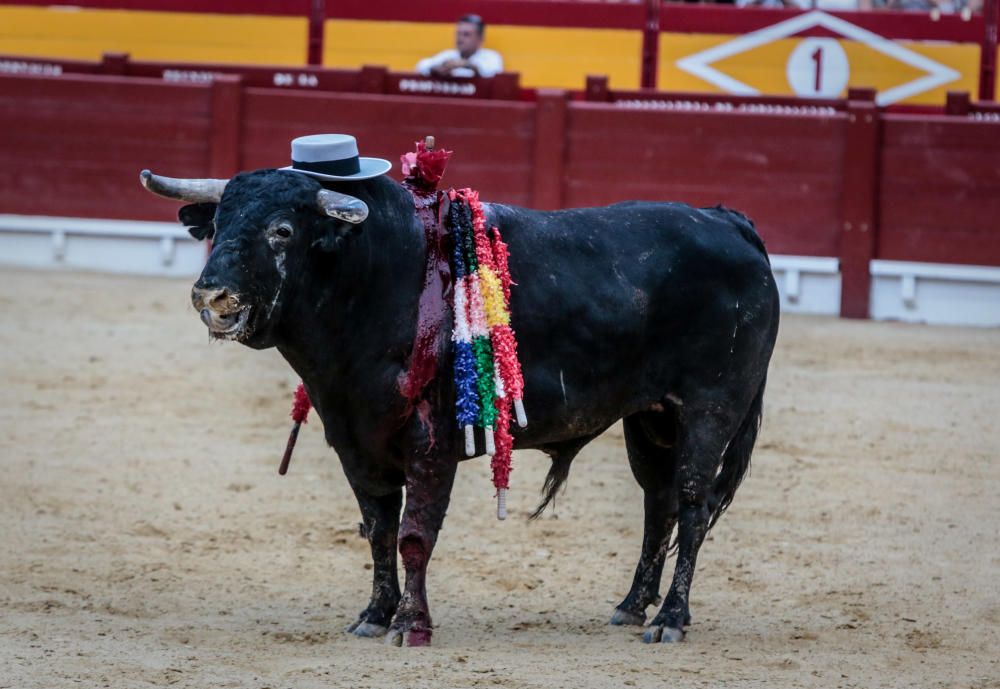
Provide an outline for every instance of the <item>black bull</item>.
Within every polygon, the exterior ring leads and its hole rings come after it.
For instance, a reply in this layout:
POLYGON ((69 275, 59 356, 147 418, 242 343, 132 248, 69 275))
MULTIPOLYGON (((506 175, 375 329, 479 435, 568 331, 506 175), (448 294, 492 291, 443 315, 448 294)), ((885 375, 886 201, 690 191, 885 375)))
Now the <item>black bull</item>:
MULTIPOLYGON (((552 458, 543 507, 563 484, 575 454, 612 424, 622 418, 630 468, 644 492, 645 522, 641 552, 630 591, 612 615, 613 624, 644 624, 647 607, 658 600, 662 570, 676 524, 677 561, 670 590, 644 636, 647 641, 677 641, 690 620, 689 593, 698 552, 708 530, 728 505, 747 470, 759 426, 767 369, 778 330, 779 300, 764 246, 746 217, 724 208, 698 209, 675 203, 628 202, 608 207, 544 212, 484 203, 489 225, 497 225, 510 248, 510 270, 515 282, 510 307, 524 373, 528 427, 514 429, 515 449, 539 448, 552 458)), ((276 347, 304 382, 358 501, 374 561, 373 595, 349 631, 361 636, 388 635, 389 641, 414 645, 429 643, 432 625, 425 593, 425 571, 447 508, 458 462, 465 458, 463 436, 454 419, 454 394, 449 347, 441 347, 439 373, 423 393, 430 418, 411 413, 398 387, 413 347, 426 259, 425 236, 408 191, 387 177, 321 187, 313 177, 264 169, 225 180, 173 180, 143 173, 143 183, 154 193, 194 202, 180 210, 180 218, 197 238, 214 237, 214 247, 192 296, 212 335, 257 348, 276 347), (402 592, 397 579, 397 547, 406 573, 402 592)))

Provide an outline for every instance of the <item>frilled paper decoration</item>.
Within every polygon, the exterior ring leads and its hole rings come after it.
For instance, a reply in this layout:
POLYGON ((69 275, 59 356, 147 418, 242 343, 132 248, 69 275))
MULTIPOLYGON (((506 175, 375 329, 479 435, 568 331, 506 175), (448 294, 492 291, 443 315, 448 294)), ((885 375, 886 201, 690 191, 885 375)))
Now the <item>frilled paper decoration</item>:
POLYGON ((447 164, 453 152, 448 150, 435 148, 429 150, 424 142, 415 142, 415 150, 404 154, 400 157, 402 171, 405 177, 405 182, 410 185, 427 190, 435 190, 442 177, 447 164))
POLYGON ((476 191, 469 189, 449 191, 450 206, 448 216, 453 242, 454 309, 455 377, 457 395, 456 418, 465 433, 467 455, 475 454, 473 428, 476 424, 484 429, 487 453, 492 455, 493 482, 497 490, 499 519, 506 518, 506 492, 509 487, 513 441, 510 431, 511 407, 515 407, 519 424, 523 427, 527 422, 522 401, 523 381, 514 333, 510 325, 509 301, 511 280, 507 264, 508 251, 496 227, 487 231, 485 216, 476 191))

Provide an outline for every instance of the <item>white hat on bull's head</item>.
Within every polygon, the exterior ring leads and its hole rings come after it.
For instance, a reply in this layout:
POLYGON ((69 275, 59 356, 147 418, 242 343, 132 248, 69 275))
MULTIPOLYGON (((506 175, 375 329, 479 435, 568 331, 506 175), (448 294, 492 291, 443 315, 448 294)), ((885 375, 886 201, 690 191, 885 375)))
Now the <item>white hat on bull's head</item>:
POLYGON ((379 176, 389 171, 393 165, 388 160, 360 156, 355 137, 347 134, 316 134, 296 138, 291 143, 291 153, 292 165, 280 169, 300 173, 324 180, 363 180, 379 176))

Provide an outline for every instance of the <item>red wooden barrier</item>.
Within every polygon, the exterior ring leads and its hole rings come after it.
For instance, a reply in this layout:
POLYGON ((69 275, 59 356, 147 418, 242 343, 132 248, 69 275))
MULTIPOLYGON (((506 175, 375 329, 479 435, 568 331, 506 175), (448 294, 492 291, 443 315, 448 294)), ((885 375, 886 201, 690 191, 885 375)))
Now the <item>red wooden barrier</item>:
POLYGON ((148 80, 82 76, 57 79, 0 75, 0 213, 131 219, 170 219, 176 216, 176 204, 154 199, 137 186, 138 172, 143 167, 167 170, 178 176, 204 176, 211 168, 209 143, 212 135, 211 92, 208 86, 169 84, 148 80))
POLYGON ((996 100, 995 88, 997 76, 998 30, 1000 22, 1000 0, 986 0, 984 8, 984 24, 982 32, 979 95, 980 100, 987 101, 992 101, 996 100))
POLYGON ((870 261, 874 258, 879 171, 879 115, 875 100, 875 90, 852 89, 848 100, 844 171, 841 188, 841 206, 840 267, 842 279, 841 316, 862 318, 867 316, 871 283, 870 261))
POLYGON ((841 114, 812 116, 738 112, 626 109, 604 104, 573 103, 569 111, 564 204, 570 206, 602 204, 634 198, 680 200, 696 205, 724 204, 753 216, 770 250, 777 253, 826 256, 838 256, 838 225, 846 118, 841 114))
POLYGON ((921 116, 890 114, 883 117, 882 169, 877 253, 879 257, 903 260, 952 263, 1000 265, 1000 115, 998 111, 990 121, 968 117, 921 116))
POLYGON ((951 96, 948 114, 882 112, 860 92, 847 102, 792 106, 739 98, 706 102, 704 98, 665 93, 653 101, 588 102, 568 100, 564 92, 541 92, 536 102, 312 92, 249 87, 238 77, 223 77, 208 83, 179 84, 137 77, 0 75, 0 213, 170 220, 177 204, 156 199, 139 188, 136 175, 143 166, 174 176, 228 176, 238 170, 287 165, 292 137, 323 131, 347 131, 357 135, 365 154, 388 158, 398 165, 398 156, 428 132, 456 153, 444 183, 479 188, 487 200, 547 208, 593 205, 635 198, 682 201, 697 205, 724 204, 750 214, 773 253, 839 257, 843 276, 843 314, 865 316, 868 300, 868 263, 871 258, 994 265, 1000 266, 1000 106, 968 102, 967 97, 951 96))
POLYGON ((256 66, 252 65, 135 61, 121 53, 105 53, 101 62, 96 62, 51 58, 24 58, 13 56, 0 56, 0 73, 57 76, 72 74, 97 74, 151 78, 176 83, 207 83, 224 76, 239 76, 247 86, 295 90, 378 93, 388 95, 437 95, 478 99, 533 100, 534 91, 520 88, 520 77, 518 73, 505 72, 491 78, 465 78, 425 77, 417 73, 392 72, 381 66, 366 66, 358 70, 330 69, 319 67, 256 66))
POLYGON ((224 76, 213 81, 211 87, 211 138, 208 143, 210 148, 208 176, 215 178, 228 178, 239 172, 242 167, 242 143, 241 138, 243 123, 243 92, 241 78, 237 76, 224 76))
POLYGON ((409 150, 428 133, 433 132, 440 145, 455 151, 444 182, 456 186, 471 186, 488 192, 488 198, 521 205, 532 205, 532 160, 535 137, 534 105, 529 103, 420 98, 405 98, 371 95, 288 92, 260 89, 246 89, 244 99, 243 166, 248 169, 288 165, 290 139, 300 135, 328 131, 350 132, 356 136, 365 154, 392 160, 398 177, 400 154, 409 150))
POLYGON ((566 151, 567 99, 564 91, 541 91, 537 102, 536 113, 536 127, 533 166, 534 183, 533 188, 533 206, 543 209, 556 209, 565 207, 565 191, 567 184, 566 165, 566 151))
MULTIPOLYGON (((601 75, 591 75, 586 78, 584 90, 578 95, 585 100, 595 102, 611 102, 629 106, 672 109, 687 101, 694 110, 716 107, 733 109, 754 110, 754 106, 767 106, 757 110, 770 110, 774 112, 803 113, 820 108, 826 110, 844 110, 847 106, 846 100, 841 100, 773 95, 745 96, 673 91, 660 91, 652 89, 628 90, 610 88, 608 77, 601 75)), ((936 109, 931 106, 922 106, 926 109, 936 109)))

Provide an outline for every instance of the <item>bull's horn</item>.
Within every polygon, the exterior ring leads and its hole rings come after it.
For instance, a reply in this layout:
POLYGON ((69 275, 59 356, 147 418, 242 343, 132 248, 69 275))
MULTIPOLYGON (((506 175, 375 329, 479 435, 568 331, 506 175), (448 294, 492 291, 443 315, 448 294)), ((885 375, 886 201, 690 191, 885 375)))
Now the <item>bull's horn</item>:
POLYGON ((360 199, 330 190, 322 189, 317 192, 317 202, 320 209, 329 216, 354 224, 360 224, 368 217, 369 210, 366 204, 360 199))
POLYGON ((143 170, 140 174, 140 180, 144 188, 153 193, 166 198, 194 203, 207 202, 216 203, 220 201, 228 181, 223 179, 183 179, 173 178, 156 175, 147 170, 143 170))

